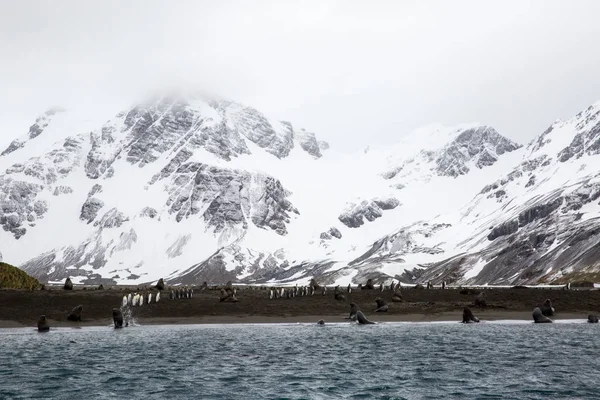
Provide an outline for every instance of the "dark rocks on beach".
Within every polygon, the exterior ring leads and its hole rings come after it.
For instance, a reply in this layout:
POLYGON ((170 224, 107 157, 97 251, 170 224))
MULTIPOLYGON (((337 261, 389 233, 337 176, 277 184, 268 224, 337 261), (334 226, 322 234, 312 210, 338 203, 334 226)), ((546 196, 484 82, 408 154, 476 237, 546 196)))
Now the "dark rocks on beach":
POLYGON ((47 322, 46 317, 45 315, 41 315, 38 321, 37 326, 39 332, 46 332, 50 330, 49 326, 47 322))
POLYGON ((546 299, 542 305, 541 307, 541 311, 543 315, 547 317, 552 316, 554 315, 555 311, 555 310, 550 299, 546 299))
POLYGON ((535 324, 536 323, 552 323, 553 321, 547 317, 543 315, 542 310, 538 307, 536 307, 533 311, 532 316, 535 324))
POLYGON ((473 322, 477 323, 481 321, 476 317, 475 317, 473 313, 469 307, 464 307, 463 312, 462 323, 469 323, 473 322))
POLYGON ((157 289, 162 291, 163 290, 165 289, 165 286, 163 278, 160 278, 157 283, 156 286, 157 289))
POLYGON ((599 320, 598 316, 594 314, 590 314, 589 316, 588 314, 588 323, 598 323, 599 321, 599 320))
POLYGON ((462 295, 476 295, 480 294, 480 291, 476 289, 472 289, 464 288, 466 289, 462 289, 458 292, 462 295))
POLYGON ((81 313, 83 308, 82 305, 77 305, 67 316, 67 320, 76 322, 80 322, 81 320, 81 313))
POLYGON ((414 287, 414 289, 425 289, 425 287, 421 284, 416 284, 414 287))
POLYGON ((64 290, 71 290, 73 289, 73 285, 72 282, 68 276, 63 287, 64 290))
POLYGON ((388 310, 388 306, 387 302, 383 299, 379 297, 375 299, 376 305, 377 303, 377 310, 376 308, 375 312, 387 312, 388 310))
POLYGON ((122 328, 123 326, 123 315, 120 309, 116 308, 113 308, 112 312, 114 325, 115 329, 122 328))

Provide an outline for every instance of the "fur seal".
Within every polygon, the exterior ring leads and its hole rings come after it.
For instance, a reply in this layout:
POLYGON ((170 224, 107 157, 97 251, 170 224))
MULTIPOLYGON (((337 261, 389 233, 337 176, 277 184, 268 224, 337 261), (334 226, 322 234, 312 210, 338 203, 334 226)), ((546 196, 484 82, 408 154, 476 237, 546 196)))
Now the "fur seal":
POLYGON ((375 324, 375 322, 373 322, 367 319, 365 315, 359 309, 356 314, 356 320, 357 320, 359 324, 375 324))
POLYGON ((464 307, 463 311, 462 322, 463 323, 469 323, 473 322, 478 323, 481 321, 476 317, 475 317, 473 313, 469 307, 464 307))
POLYGON ((552 323, 553 321, 547 317, 543 315, 542 310, 538 307, 536 307, 533 311, 532 316, 535 324, 536 323, 552 323))
POLYGON ((117 308, 113 308, 112 313, 113 317, 114 327, 115 329, 122 328, 123 326, 123 316, 121 310, 117 308))
POLYGON ((587 322, 590 323, 598 323, 599 321, 599 320, 598 316, 594 314, 589 314, 588 317, 587 322))
POLYGON ((554 315, 555 311, 555 310, 550 299, 546 299, 542 305, 541 308, 542 314, 547 317, 552 316, 554 315))
POLYGON ((225 289, 221 289, 220 303, 221 302, 239 302, 233 293, 228 293, 225 289))
POLYGON ((164 290, 165 288, 165 286, 163 278, 160 278, 157 283, 155 287, 160 291, 164 290))
POLYGON ((388 306, 387 302, 383 299, 379 297, 375 299, 376 305, 377 303, 377 310, 376 308, 375 312, 387 312, 388 310, 388 306))
POLYGON ((350 312, 349 317, 345 318, 346 319, 355 320, 357 312, 360 311, 359 308, 356 303, 352 302, 350 304, 350 312))
POLYGON ((321 287, 313 277, 310 281, 309 286, 316 291, 317 290, 321 288, 321 287))
POLYGON ((39 332, 46 332, 50 330, 49 326, 46 320, 46 316, 45 315, 41 315, 38 321, 37 326, 39 332))
POLYGON ((340 292, 338 292, 334 294, 334 296, 335 300, 340 301, 345 301, 346 299, 346 297, 340 292))
POLYGON ((362 290, 374 290, 375 288, 372 279, 368 279, 365 285, 363 287, 362 285, 362 290))
POLYGON ((63 287, 64 290, 72 290, 73 288, 73 284, 69 277, 67 277, 65 283, 63 287))
POLYGON ((318 321, 317 324, 318 325, 325 325, 325 323, 323 319, 322 319, 318 321))
POLYGON ((81 320, 81 313, 83 308, 82 305, 77 305, 67 316, 67 320, 72 321, 80 322, 81 320))

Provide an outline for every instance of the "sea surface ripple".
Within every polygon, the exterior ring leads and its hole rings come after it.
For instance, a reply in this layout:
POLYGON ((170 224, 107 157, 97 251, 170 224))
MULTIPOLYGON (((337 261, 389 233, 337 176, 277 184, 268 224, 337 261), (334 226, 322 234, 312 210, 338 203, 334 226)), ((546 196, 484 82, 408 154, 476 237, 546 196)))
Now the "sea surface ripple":
POLYGON ((465 325, 458 323, 385 323, 367 326, 342 323, 319 326, 315 324, 211 325, 138 326, 117 330, 108 327, 58 328, 47 333, 38 333, 34 328, 0 329, 0 399, 81 399, 200 399, 450 399, 454 398, 501 399, 599 398, 600 358, 596 355, 600 345, 600 324, 578 323, 551 324, 515 323, 486 323, 465 325))

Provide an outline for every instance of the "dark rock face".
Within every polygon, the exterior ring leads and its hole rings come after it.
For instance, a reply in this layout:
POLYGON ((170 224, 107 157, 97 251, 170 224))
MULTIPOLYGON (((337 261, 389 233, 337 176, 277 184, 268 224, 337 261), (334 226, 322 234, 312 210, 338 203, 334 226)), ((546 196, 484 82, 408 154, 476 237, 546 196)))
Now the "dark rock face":
POLYGON ((501 224, 498 226, 493 228, 488 236, 488 240, 492 241, 499 237, 510 235, 518 231, 519 225, 519 221, 515 220, 511 220, 501 224))
POLYGON ((468 164, 472 162, 480 169, 495 163, 500 155, 517 150, 521 146, 500 135, 492 127, 482 126, 463 131, 457 138, 443 149, 440 154, 435 160, 437 174, 444 176, 458 177, 469 172, 468 164))
POLYGON ((322 156, 321 151, 319 144, 316 139, 314 133, 310 133, 302 130, 296 132, 296 137, 302 149, 311 155, 316 158, 320 158, 322 156))
POLYGON ((559 196, 559 198, 549 203, 545 204, 540 204, 530 208, 520 213, 518 219, 519 227, 522 227, 536 220, 545 218, 551 214, 555 211, 561 206, 563 202, 563 198, 559 196))
POLYGON ((396 208, 400 203, 396 198, 388 198, 386 199, 374 199, 370 201, 365 200, 358 204, 353 204, 344 211, 338 218, 343 224, 351 228, 358 228, 364 224, 364 219, 371 222, 382 216, 384 210, 390 210, 396 208))
POLYGON ((558 156, 558 160, 563 163, 568 161, 573 158, 581 158, 584 154, 591 155, 595 155, 600 153, 600 109, 590 107, 581 115, 586 117, 582 120, 577 128, 582 129, 582 131, 576 134, 572 141, 569 145, 559 152, 558 156))
POLYGON ((153 219, 158 215, 158 213, 156 209, 150 207, 146 207, 141 211, 140 215, 146 217, 153 219))
POLYGON ((76 307, 67 315, 67 320, 76 322, 80 322, 81 320, 81 313, 83 308, 82 305, 80 305, 76 307))
POLYGON ((322 232, 320 235, 320 239, 326 240, 330 240, 334 237, 338 239, 342 239, 342 235, 341 233, 337 228, 333 227, 326 232, 322 232))
POLYGON ((87 221, 88 224, 94 221, 96 218, 100 209, 104 206, 104 202, 102 200, 92 197, 86 200, 81 209, 80 218, 82 220, 87 221))
POLYGON ((4 156, 9 154, 23 147, 27 141, 34 139, 44 132, 47 127, 51 121, 53 116, 60 112, 64 111, 63 109, 56 107, 48 110, 42 115, 36 119, 35 123, 31 125, 27 134, 25 137, 12 141, 8 147, 0 154, 0 156, 4 156))
POLYGON ((178 222, 200 212, 209 204, 203 214, 204 219, 218 232, 226 228, 241 225, 247 229, 248 223, 247 216, 258 227, 269 228, 281 235, 287 234, 286 224, 290 222, 289 212, 299 214, 287 198, 290 193, 282 187, 280 181, 265 175, 252 174, 245 171, 228 169, 196 163, 188 163, 183 165, 177 170, 172 179, 172 186, 179 188, 170 197, 167 204, 178 222))

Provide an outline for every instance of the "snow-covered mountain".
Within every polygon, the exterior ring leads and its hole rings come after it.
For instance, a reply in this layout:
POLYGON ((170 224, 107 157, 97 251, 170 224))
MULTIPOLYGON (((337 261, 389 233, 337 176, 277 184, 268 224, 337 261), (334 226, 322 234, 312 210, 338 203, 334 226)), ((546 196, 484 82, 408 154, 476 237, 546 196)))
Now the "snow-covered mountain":
POLYGON ((364 282, 367 278, 480 283, 523 283, 585 277, 600 270, 598 260, 600 177, 600 102, 568 121, 556 123, 526 146, 515 144, 488 126, 473 123, 453 127, 429 126, 403 136, 394 146, 371 147, 356 154, 340 154, 312 134, 234 102, 198 96, 166 96, 149 100, 119 113, 88 119, 64 109, 50 109, 0 154, 0 251, 6 261, 17 265, 42 281, 59 281, 68 276, 81 283, 113 282, 135 284, 166 278, 172 283, 224 282, 228 280, 250 283, 306 282, 313 276, 326 283, 364 282))

